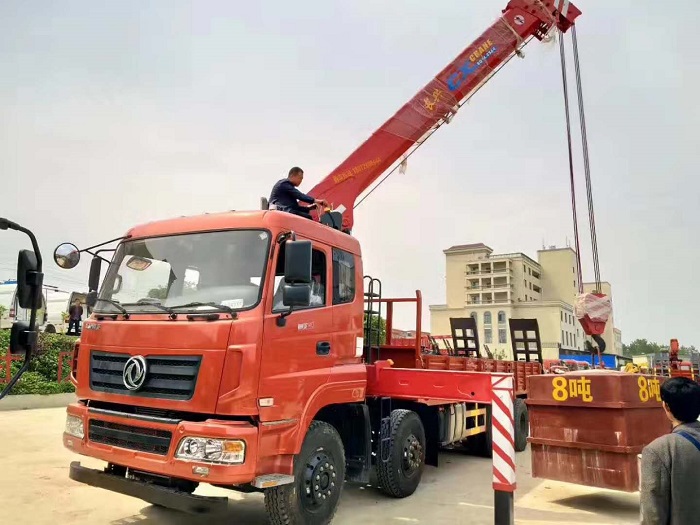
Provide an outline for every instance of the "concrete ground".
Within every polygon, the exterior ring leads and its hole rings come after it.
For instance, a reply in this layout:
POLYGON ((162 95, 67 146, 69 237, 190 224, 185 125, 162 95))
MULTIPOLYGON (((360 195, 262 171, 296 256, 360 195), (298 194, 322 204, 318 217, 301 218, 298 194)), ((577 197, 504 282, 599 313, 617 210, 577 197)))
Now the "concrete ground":
MULTIPOLYGON (((62 447, 61 434, 63 429, 65 408, 0 412, 0 463, 2 470, 0 481, 1 522, 16 525, 226 525, 239 524, 254 525, 267 523, 262 498, 258 493, 245 495, 204 486, 200 487, 196 493, 211 495, 230 495, 229 513, 219 517, 195 517, 155 507, 136 499, 81 485, 68 478, 68 464, 79 457, 62 447)), ((346 486, 334 524, 475 524, 493 524, 493 492, 491 488, 491 461, 455 453, 444 453, 440 469, 427 467, 420 487, 412 497, 401 500, 387 498, 372 487, 346 486)), ((638 523, 639 499, 637 494, 626 494, 530 478, 530 457, 527 451, 517 455, 516 523, 524 525, 567 524, 605 525, 638 523)), ((81 457, 83 465, 101 468, 104 463, 81 457)))

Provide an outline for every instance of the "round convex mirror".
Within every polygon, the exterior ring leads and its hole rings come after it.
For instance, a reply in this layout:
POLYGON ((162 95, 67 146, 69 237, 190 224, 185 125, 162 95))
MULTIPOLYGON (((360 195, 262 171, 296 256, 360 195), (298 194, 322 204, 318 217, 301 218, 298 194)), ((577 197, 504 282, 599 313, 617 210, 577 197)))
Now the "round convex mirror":
POLYGON ((71 269, 77 266, 80 260, 80 251, 76 246, 70 243, 64 243, 59 245, 54 252, 54 262, 60 267, 66 269, 71 269))

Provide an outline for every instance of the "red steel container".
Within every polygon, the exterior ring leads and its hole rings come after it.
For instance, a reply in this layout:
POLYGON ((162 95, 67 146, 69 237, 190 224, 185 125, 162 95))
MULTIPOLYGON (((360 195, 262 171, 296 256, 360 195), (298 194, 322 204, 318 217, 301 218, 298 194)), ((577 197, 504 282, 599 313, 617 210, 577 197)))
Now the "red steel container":
POLYGON ((671 431, 671 425, 662 408, 659 389, 664 378, 604 370, 589 370, 556 375, 529 376, 527 403, 529 411, 533 477, 542 478, 634 493, 640 489, 637 457, 645 446, 658 437, 671 431))

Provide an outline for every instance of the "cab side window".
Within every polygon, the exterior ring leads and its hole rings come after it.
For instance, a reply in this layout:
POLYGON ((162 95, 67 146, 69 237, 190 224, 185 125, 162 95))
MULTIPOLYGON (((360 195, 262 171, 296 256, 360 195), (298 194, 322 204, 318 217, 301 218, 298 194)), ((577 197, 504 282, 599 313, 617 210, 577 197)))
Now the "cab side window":
MULTIPOLYGON (((310 308, 326 306, 327 285, 326 281, 327 271, 326 254, 321 250, 313 249, 312 254, 312 284, 310 308)), ((285 251, 283 243, 278 252, 277 257, 275 276, 275 293, 273 303, 273 312, 279 312, 287 309, 282 302, 282 287, 284 275, 285 251)))
POLYGON ((354 254, 335 248, 333 248, 332 256, 333 258, 333 305, 350 303, 355 299, 356 283, 354 254))

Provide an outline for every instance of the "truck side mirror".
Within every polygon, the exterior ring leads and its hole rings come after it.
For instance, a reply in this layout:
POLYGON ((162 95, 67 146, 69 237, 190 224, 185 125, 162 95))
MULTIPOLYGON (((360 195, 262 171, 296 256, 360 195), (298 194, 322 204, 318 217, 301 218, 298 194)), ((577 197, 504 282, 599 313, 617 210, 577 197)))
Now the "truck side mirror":
POLYGON ((60 267, 64 269, 71 269, 76 267, 80 261, 80 251, 74 244, 68 243, 63 243, 56 248, 54 252, 54 262, 60 267))
POLYGON ((30 322, 16 321, 12 326, 10 336, 10 354, 24 354, 24 362, 20 368, 8 381, 0 393, 0 399, 4 398, 28 369, 33 355, 38 335, 36 328, 37 316, 42 304, 42 291, 43 283, 42 258, 36 237, 30 230, 14 222, 4 218, 0 218, 0 230, 12 230, 24 233, 30 238, 33 250, 21 250, 18 255, 16 296, 19 307, 31 309, 30 322))
POLYGON ((312 242, 304 240, 288 240, 285 244, 285 265, 284 280, 282 284, 282 301, 284 306, 289 307, 288 311, 281 314, 277 322, 280 327, 285 325, 287 316, 292 313, 294 308, 309 306, 311 299, 311 290, 312 242))
POLYGON ((35 331, 31 331, 29 323, 22 321, 17 321, 11 326, 10 341, 10 353, 14 355, 25 355, 30 354, 36 340, 37 332, 35 331))
POLYGON ((283 305, 290 307, 302 307, 309 306, 311 299, 311 284, 301 284, 293 285, 283 284, 283 305))
POLYGON ((97 291, 93 290, 92 290, 90 291, 89 291, 86 297, 86 303, 89 308, 93 308, 96 304, 97 303, 98 295, 97 291))
POLYGON ((311 272, 312 260, 312 242, 306 240, 294 241, 290 240, 285 243, 285 267, 284 280, 286 284, 311 284, 312 278, 311 272))
POLYGON ((102 259, 96 255, 91 261, 88 286, 89 291, 97 291, 99 288, 99 283, 101 271, 101 267, 102 259))
POLYGON ((20 307, 28 309, 34 308, 38 308, 41 303, 40 295, 43 283, 42 275, 38 274, 38 263, 36 255, 32 250, 21 250, 18 255, 17 276, 17 299, 20 307))
POLYGON ((283 289, 283 304, 291 308, 308 306, 310 303, 312 274, 311 276, 312 256, 312 242, 303 240, 301 241, 287 241, 285 245, 285 271, 283 289))

